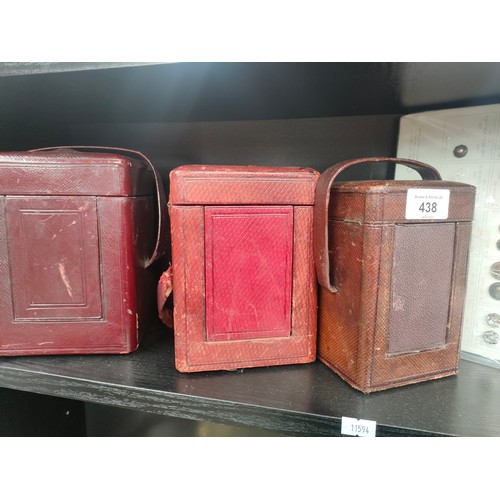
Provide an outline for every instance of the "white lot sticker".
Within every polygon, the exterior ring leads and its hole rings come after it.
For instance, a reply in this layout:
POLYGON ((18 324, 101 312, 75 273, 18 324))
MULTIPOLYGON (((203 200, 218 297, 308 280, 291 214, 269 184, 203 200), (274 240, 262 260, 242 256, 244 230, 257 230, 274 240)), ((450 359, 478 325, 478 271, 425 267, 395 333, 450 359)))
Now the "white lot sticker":
POLYGON ((358 419, 347 417, 342 417, 341 424, 341 434, 353 436, 366 437, 376 437, 376 421, 358 419))
POLYGON ((418 219, 416 220, 429 219, 447 219, 449 206, 450 190, 446 189, 408 189, 407 194, 405 219, 418 219))

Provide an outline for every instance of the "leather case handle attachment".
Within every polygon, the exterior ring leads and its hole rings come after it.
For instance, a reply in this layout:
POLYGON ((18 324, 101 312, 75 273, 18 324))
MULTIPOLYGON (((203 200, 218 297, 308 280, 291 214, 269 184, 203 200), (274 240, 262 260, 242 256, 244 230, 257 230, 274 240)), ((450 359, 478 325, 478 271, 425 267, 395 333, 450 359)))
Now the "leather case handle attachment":
POLYGON ((157 308, 159 317, 164 324, 171 329, 173 329, 173 310, 166 305, 167 301, 173 290, 173 275, 172 266, 170 266, 166 271, 162 273, 157 285, 157 308))
POLYGON ((386 157, 367 157, 356 159, 343 161, 330 167, 322 173, 318 181, 316 189, 314 212, 314 236, 313 240, 315 265, 318 282, 323 287, 334 293, 338 293, 338 289, 331 284, 329 269, 330 267, 328 245, 328 209, 330 201, 330 190, 335 179, 341 172, 354 165, 363 163, 380 162, 396 163, 409 167, 418 172, 423 180, 442 180, 439 172, 433 167, 425 163, 410 159, 386 157))
POLYGON ((100 151, 108 153, 118 153, 127 156, 134 156, 144 161, 151 170, 153 174, 156 187, 156 193, 158 212, 158 226, 157 237, 154 249, 151 256, 145 264, 146 269, 148 267, 161 257, 166 252, 167 238, 166 207, 166 199, 162 181, 157 171, 149 159, 141 152, 124 148, 97 146, 59 146, 55 147, 49 147, 30 150, 30 152, 35 152, 57 150, 69 150, 100 151))

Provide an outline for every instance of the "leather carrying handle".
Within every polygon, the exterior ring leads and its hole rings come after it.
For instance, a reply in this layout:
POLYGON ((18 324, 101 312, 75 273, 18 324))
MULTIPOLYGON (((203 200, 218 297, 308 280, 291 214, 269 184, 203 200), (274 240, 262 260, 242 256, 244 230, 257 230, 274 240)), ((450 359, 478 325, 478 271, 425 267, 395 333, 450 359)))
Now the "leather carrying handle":
POLYGON ((100 151, 110 153, 120 153, 126 156, 135 156, 144 161, 153 173, 156 187, 156 194, 158 210, 158 226, 157 237, 154 249, 151 256, 145 264, 146 269, 148 267, 161 257, 166 251, 167 234, 166 213, 166 199, 161 178, 150 160, 141 152, 124 148, 100 146, 58 146, 34 149, 29 152, 35 152, 57 150, 71 150, 100 151))
POLYGON ((341 172, 354 165, 363 163, 380 162, 387 162, 400 164, 409 167, 418 172, 423 180, 442 180, 439 172, 433 167, 425 163, 410 159, 386 157, 367 157, 340 162, 330 167, 322 173, 318 181, 316 189, 314 212, 314 236, 313 240, 315 264, 317 277, 319 284, 323 287, 334 293, 338 293, 338 288, 331 284, 329 269, 330 267, 328 245, 328 211, 330 200, 330 193, 332 185, 335 179, 341 172))

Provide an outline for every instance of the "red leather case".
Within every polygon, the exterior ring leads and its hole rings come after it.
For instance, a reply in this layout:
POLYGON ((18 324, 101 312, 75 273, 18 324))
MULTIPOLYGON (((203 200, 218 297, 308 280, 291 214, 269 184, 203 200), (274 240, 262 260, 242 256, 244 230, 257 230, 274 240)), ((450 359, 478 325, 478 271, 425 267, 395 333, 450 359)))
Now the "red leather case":
POLYGON ((316 194, 314 240, 316 270, 320 286, 319 309, 318 358, 355 388, 367 393, 456 374, 458 370, 463 309, 465 296, 470 233, 474 207, 475 187, 466 184, 442 181, 438 172, 432 166, 412 160, 387 158, 364 158, 340 163, 326 170, 319 180, 316 194), (424 179, 419 181, 357 181, 333 182, 339 173, 359 163, 387 161, 401 163, 418 171, 424 179))
POLYGON ((175 168, 170 175, 169 213, 171 222, 175 352, 175 362, 178 370, 184 372, 219 370, 310 362, 316 359, 316 340, 317 290, 312 251, 312 224, 315 187, 319 174, 312 169, 293 167, 222 166, 189 165, 175 168))
POLYGON ((37 151, 0 153, 0 356, 56 354, 127 353, 136 349, 140 338, 155 310, 155 278, 147 267, 163 253, 164 223, 161 213, 165 208, 162 187, 152 165, 142 154, 124 149, 88 148, 76 150, 64 147, 37 151), (156 225, 158 223, 158 235, 155 247, 156 225))

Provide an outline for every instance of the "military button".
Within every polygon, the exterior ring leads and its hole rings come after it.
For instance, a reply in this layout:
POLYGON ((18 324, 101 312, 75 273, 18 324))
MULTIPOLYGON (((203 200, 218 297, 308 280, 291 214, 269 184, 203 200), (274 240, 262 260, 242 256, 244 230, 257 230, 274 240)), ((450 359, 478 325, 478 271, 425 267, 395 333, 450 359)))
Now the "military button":
POLYGON ((497 313, 491 313, 486 316, 486 320, 487 324, 493 327, 499 327, 500 325, 500 315, 497 313))
POLYGON ((499 336, 500 337, 498 333, 494 331, 488 331, 483 333, 483 339, 486 343, 491 344, 498 344, 499 340, 499 336))
POLYGON ((497 279, 500 279, 500 262, 496 262, 490 267, 490 271, 493 277, 497 279))
POLYGON ((467 146, 463 145, 459 145, 455 147, 453 151, 454 156, 458 158, 462 158, 466 156, 468 152, 468 150, 467 146))
POLYGON ((489 293, 492 298, 496 300, 500 300, 500 282, 496 282, 492 284, 491 284, 489 288, 489 293))

